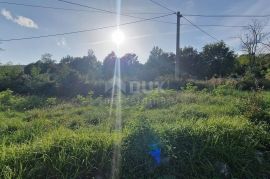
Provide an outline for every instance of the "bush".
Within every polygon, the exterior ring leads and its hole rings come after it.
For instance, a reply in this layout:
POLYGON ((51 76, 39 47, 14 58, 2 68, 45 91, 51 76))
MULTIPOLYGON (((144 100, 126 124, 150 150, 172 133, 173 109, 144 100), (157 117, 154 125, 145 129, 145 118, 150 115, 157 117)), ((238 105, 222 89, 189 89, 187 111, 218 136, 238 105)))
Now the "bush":
POLYGON ((185 87, 181 89, 188 92, 196 92, 198 89, 198 87, 194 85, 195 84, 188 82, 190 83, 187 83, 185 87))
POLYGON ((243 101, 240 105, 239 108, 243 115, 252 121, 257 123, 260 122, 265 122, 269 124, 270 124, 270 120, 269 107, 265 101, 264 101, 263 97, 259 91, 255 92, 251 92, 248 98, 247 99, 243 99, 243 101))
POLYGON ((216 95, 228 95, 232 94, 235 90, 235 88, 233 86, 224 84, 225 85, 219 85, 215 88, 213 90, 213 94, 216 95))
POLYGON ((85 96, 79 95, 77 95, 75 99, 75 103, 79 104, 84 105, 90 104, 93 100, 92 96, 93 98, 93 92, 91 91, 87 93, 89 94, 85 96))
POLYGON ((36 96, 21 96, 13 94, 13 91, 9 90, 5 90, 7 91, 0 92, 0 110, 4 111, 5 110, 14 110, 23 111, 31 109, 54 105, 56 104, 56 98, 50 98, 46 99, 42 97, 36 96))
POLYGON ((4 110, 12 108, 13 104, 16 100, 16 99, 13 95, 13 91, 9 90, 5 90, 7 91, 0 92, 0 104, 1 110, 4 110))
POLYGON ((236 87, 241 90, 255 90, 262 88, 266 90, 269 90, 270 88, 270 80, 268 79, 244 79, 240 80, 237 84, 236 87))
POLYGON ((36 96, 32 96, 22 97, 18 96, 17 99, 18 97, 17 103, 16 101, 13 105, 15 110, 19 110, 19 111, 32 109, 36 108, 40 108, 41 107, 46 106, 46 100, 43 98, 36 96))

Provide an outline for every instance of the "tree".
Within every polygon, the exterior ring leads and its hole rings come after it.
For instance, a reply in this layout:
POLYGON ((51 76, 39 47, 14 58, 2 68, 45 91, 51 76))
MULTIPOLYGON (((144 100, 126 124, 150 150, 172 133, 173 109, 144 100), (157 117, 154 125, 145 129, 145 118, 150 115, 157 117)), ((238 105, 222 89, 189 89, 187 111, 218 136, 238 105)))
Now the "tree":
POLYGON ((252 73, 254 73, 254 71, 256 68, 256 59, 259 54, 266 53, 267 50, 268 52, 270 47, 269 38, 269 33, 266 33, 264 30, 265 25, 263 25, 263 23, 257 20, 253 20, 252 23, 245 28, 246 32, 241 36, 239 38, 241 41, 243 51, 244 51, 248 54, 249 60, 249 67, 252 73))
POLYGON ((41 56, 41 60, 40 61, 44 63, 55 63, 55 60, 52 59, 52 54, 48 53, 46 53, 41 56))
POLYGON ((121 74, 123 79, 135 80, 138 79, 138 74, 139 76, 141 69, 142 71, 142 64, 140 64, 138 60, 138 56, 136 54, 128 53, 126 54, 120 58, 121 70, 121 74))
POLYGON ((161 77, 168 76, 174 76, 174 72, 175 56, 173 53, 167 53, 163 52, 163 50, 158 47, 154 47, 150 53, 148 60, 144 66, 144 74, 143 78, 146 80, 152 80, 157 79, 161 77))
POLYGON ((68 56, 64 58, 60 61, 60 66, 64 68, 64 66, 69 67, 69 68, 78 72, 79 72, 82 77, 85 81, 89 81, 94 80, 100 78, 101 72, 101 63, 97 61, 97 59, 92 50, 88 50, 88 52, 87 56, 79 57, 74 57, 68 56))
POLYGON ((13 91, 23 93, 25 92, 25 86, 23 74, 23 67, 18 65, 2 65, 4 66, 0 66, 0 91, 10 89, 13 91))
POLYGON ((229 49, 223 41, 217 43, 205 45, 202 52, 201 51, 202 61, 203 63, 202 67, 206 68, 205 74, 207 77, 211 77, 215 75, 217 75, 221 77, 228 75, 233 72, 235 64, 235 60, 236 56, 233 51, 229 49))
POLYGON ((192 47, 186 47, 182 49, 181 50, 180 56, 181 54, 180 61, 180 71, 182 75, 186 75, 184 74, 195 76, 200 76, 200 75, 199 71, 202 70, 201 66, 199 64, 200 60, 200 56, 197 50, 192 47))
POLYGON ((113 77, 115 67, 115 63, 117 58, 116 54, 113 52, 110 53, 110 54, 106 56, 103 62, 103 65, 102 72, 104 76, 104 79, 107 80, 112 79, 113 77))

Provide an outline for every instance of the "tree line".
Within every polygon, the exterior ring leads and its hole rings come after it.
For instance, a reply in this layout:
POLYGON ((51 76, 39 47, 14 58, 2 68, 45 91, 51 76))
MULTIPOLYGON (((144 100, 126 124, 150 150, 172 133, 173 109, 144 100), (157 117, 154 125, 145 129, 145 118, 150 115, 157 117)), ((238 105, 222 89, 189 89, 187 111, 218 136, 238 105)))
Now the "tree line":
MULTIPOLYGON (((188 79, 199 80, 205 80, 213 78, 232 78, 240 80, 247 84, 247 88, 251 87, 256 81, 263 81, 265 87, 270 86, 270 54, 266 52, 269 47, 268 43, 264 41, 267 36, 263 31, 261 25, 256 21, 247 29, 247 33, 240 37, 243 49, 247 52, 239 56, 222 41, 205 45, 200 52, 191 46, 180 49, 180 81, 174 81, 175 61, 175 53, 165 52, 157 46, 152 49, 148 58, 145 64, 140 63, 137 55, 133 53, 128 53, 120 58, 121 76, 123 81, 127 81, 136 80, 141 81, 168 80, 174 83, 180 83, 188 79)), ((109 53, 102 62, 97 59, 93 51, 89 50, 86 56, 80 57, 75 57, 69 56, 63 57, 58 63, 53 59, 51 54, 45 54, 36 62, 24 66, 18 65, 0 65, 0 91, 9 89, 17 93, 29 95, 31 94, 39 95, 71 97, 80 94, 87 95, 89 91, 93 91, 95 95, 104 95, 104 83, 113 78, 115 64, 117 57, 114 52, 109 53)))

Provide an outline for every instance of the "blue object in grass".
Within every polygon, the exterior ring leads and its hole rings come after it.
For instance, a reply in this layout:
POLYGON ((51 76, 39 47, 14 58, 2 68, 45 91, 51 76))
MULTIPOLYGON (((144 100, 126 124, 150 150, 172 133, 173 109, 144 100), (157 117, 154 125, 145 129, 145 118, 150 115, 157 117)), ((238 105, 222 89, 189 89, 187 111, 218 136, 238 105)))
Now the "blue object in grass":
POLYGON ((153 156, 154 161, 155 159, 156 165, 160 165, 161 161, 161 149, 156 145, 158 144, 151 144, 150 146, 150 150, 149 154, 150 154, 152 158, 153 156))

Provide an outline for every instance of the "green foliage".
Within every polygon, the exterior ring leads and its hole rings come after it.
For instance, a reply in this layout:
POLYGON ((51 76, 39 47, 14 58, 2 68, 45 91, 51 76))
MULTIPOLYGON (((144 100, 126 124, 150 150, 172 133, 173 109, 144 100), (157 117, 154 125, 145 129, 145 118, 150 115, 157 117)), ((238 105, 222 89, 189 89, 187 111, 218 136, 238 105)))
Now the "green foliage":
POLYGON ((114 131, 116 111, 114 107, 110 111, 110 105, 105 102, 105 98, 101 97, 95 98, 92 92, 69 99, 59 99, 54 97, 22 96, 14 93, 10 90, 0 92, 0 178, 111 178, 111 170, 120 170, 120 178, 269 178, 270 162, 269 148, 270 144, 269 121, 270 93, 265 91, 258 91, 253 93, 236 90, 230 83, 222 83, 213 90, 201 91, 192 83, 187 83, 185 90, 179 91, 168 90, 154 91, 150 93, 131 96, 122 98, 122 131, 114 131), (114 156, 121 156, 119 165, 112 166, 114 156), (156 154, 152 155, 154 151, 159 151, 160 155, 156 154), (132 102, 133 98, 139 100, 135 103, 132 102), (119 155, 114 151, 121 151, 119 155), (158 161, 154 155, 158 155, 158 161))
POLYGON ((46 104, 49 106, 53 106, 57 104, 57 99, 53 97, 49 98, 46 99, 46 104))
POLYGON ((15 100, 16 100, 14 96, 11 94, 14 93, 10 90, 7 90, 0 93, 0 103, 2 110, 5 109, 11 108, 12 107, 15 100))
POLYGON ((92 96, 93 98, 93 92, 91 91, 87 93, 89 94, 88 95, 84 97, 85 96, 79 95, 77 95, 75 99, 75 102, 82 105, 86 105, 91 103, 93 99, 92 96))
POLYGON ((198 88, 198 87, 194 85, 195 84, 188 82, 190 83, 187 83, 185 87, 181 89, 188 92, 196 92, 198 88))
MULTIPOLYGON (((248 65, 249 56, 245 54, 237 57, 231 49, 223 42, 218 43, 208 44, 204 46, 200 53, 192 47, 187 47, 180 49, 181 53, 180 68, 181 75, 179 80, 174 80, 175 62, 175 54, 171 53, 165 52, 159 47, 154 47, 151 51, 148 59, 145 64, 141 64, 136 54, 128 53, 120 58, 121 77, 124 82, 136 80, 141 81, 151 81, 158 80, 163 82, 167 81, 167 87, 171 89, 176 89, 180 90, 186 83, 201 80, 197 85, 198 89, 211 88, 207 80, 216 77, 226 79, 230 77, 238 81, 238 89, 249 89, 256 87, 255 80, 261 81, 261 85, 266 89, 270 89, 270 82, 267 80, 270 66, 269 60, 270 54, 263 54, 256 56, 256 62, 252 68, 248 65)), ((31 63, 25 66, 15 65, 4 65, 0 66, 0 92, 9 89, 13 91, 17 94, 42 96, 51 97, 67 97, 72 98, 78 95, 86 96, 89 91, 93 91, 95 97, 108 95, 105 90, 105 83, 113 78, 116 59, 118 58, 114 52, 105 57, 103 63, 99 62, 91 49, 86 56, 78 57, 67 56, 61 59, 58 64, 53 58, 51 54, 43 54, 38 62, 31 63)))
MULTIPOLYGON (((6 178, 10 176, 13 178, 49 178, 53 177, 60 178, 82 178, 103 177, 108 178, 110 175, 110 155, 108 155, 112 150, 112 138, 105 134, 95 134, 87 132, 82 132, 74 133, 66 129, 61 129, 61 128, 43 137, 29 145, 16 146, 12 147, 6 147, 5 150, 6 155, 1 158, 0 162, 1 174, 0 173, 1 178, 6 178)), ((4 152, 2 148, 0 152, 4 152)))
POLYGON ((163 90, 161 91, 155 90, 146 95, 146 96, 143 100, 143 108, 150 109, 160 108, 167 107, 175 103, 173 98, 176 94, 176 92, 171 90, 163 90))
POLYGON ((215 75, 222 77, 226 76, 232 73, 234 69, 235 63, 235 55, 233 51, 228 47, 226 45, 223 41, 213 44, 209 44, 204 46, 201 54, 203 61, 206 64, 200 68, 205 68, 208 70, 205 70, 205 75, 208 77, 212 77, 215 75))
POLYGON ((180 116, 182 117, 180 118, 187 119, 206 119, 208 118, 208 114, 207 113, 192 109, 188 109, 188 110, 183 111, 180 116))
MULTIPOLYGON (((245 141, 249 138, 257 139, 264 138, 266 134, 258 129, 254 130, 253 126, 247 123, 243 122, 240 125, 239 121, 232 121, 232 119, 225 118, 217 120, 213 120, 199 121, 195 123, 188 122, 172 127, 160 127, 161 132, 160 133, 163 144, 166 148, 164 152, 168 156, 169 164, 162 168, 168 174, 174 175, 175 177, 194 178, 199 178, 203 177, 208 178, 228 178, 235 177, 239 178, 258 177, 264 177, 268 175, 267 167, 260 162, 255 153, 258 147, 257 143, 253 141, 247 142, 245 141), (251 129, 254 133, 250 133, 251 129), (253 161, 250 163, 247 161, 253 161)), ((265 165, 269 165, 269 161, 265 161, 265 165)), ((267 156, 267 153, 264 153, 263 156, 267 156)), ((259 143, 262 144, 263 140, 259 143)))
POLYGON ((31 109, 35 108, 39 108, 44 107, 53 106, 57 104, 56 99, 57 98, 48 98, 46 99, 41 97, 35 96, 29 96, 23 97, 18 95, 14 95, 12 90, 7 90, 5 91, 0 92, 0 111, 11 110, 17 110, 22 111, 31 109))
POLYGON ((213 90, 213 94, 218 95, 228 95, 233 94, 235 87, 233 85, 229 84, 222 84, 224 85, 219 85, 215 88, 213 90))
POLYGON ((143 76, 140 78, 148 81, 155 80, 162 76, 170 75, 174 75, 174 67, 175 55, 173 54, 167 53, 158 47, 154 47, 150 53, 150 55, 148 61, 145 63, 143 71, 143 76))
POLYGON ((241 103, 240 109, 244 116, 251 120, 251 121, 256 123, 263 122, 270 124, 270 114, 269 112, 270 106, 263 98, 265 97, 260 93, 262 92, 252 92, 249 96, 249 97, 243 100, 243 103, 241 103))

